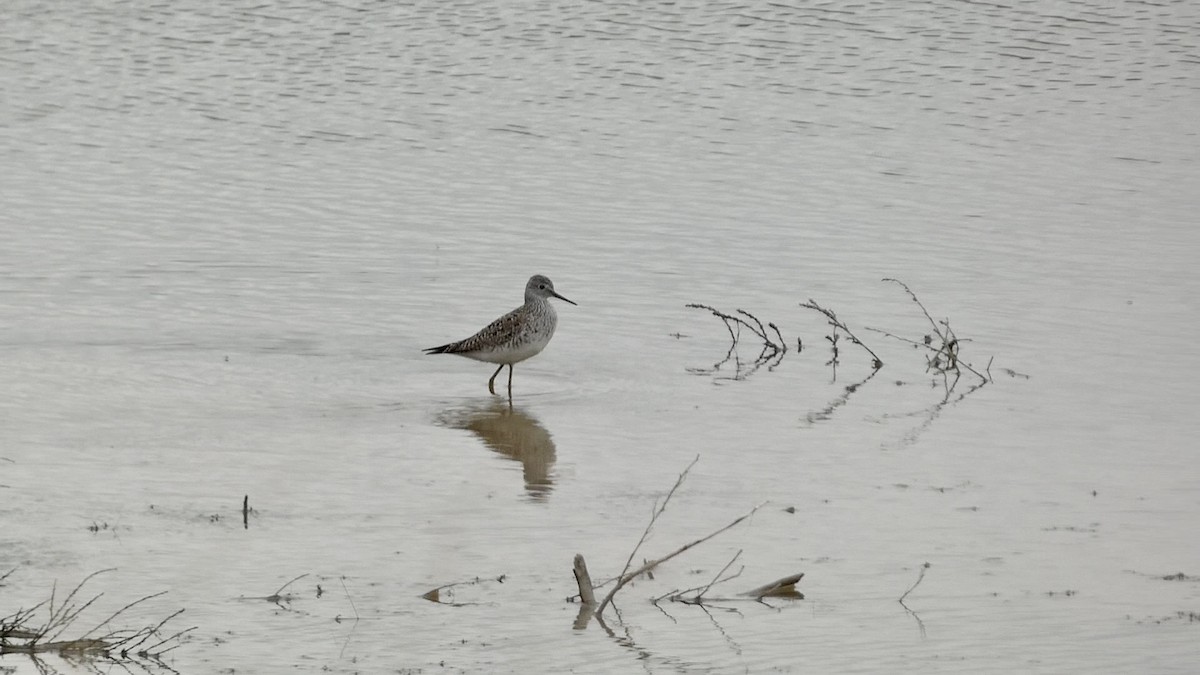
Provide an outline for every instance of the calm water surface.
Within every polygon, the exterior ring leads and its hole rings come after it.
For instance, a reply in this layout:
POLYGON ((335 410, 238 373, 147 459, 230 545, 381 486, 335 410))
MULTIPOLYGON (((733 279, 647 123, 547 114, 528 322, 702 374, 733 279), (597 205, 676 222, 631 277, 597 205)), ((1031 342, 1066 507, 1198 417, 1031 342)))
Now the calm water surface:
MULTIPOLYGON (((167 659, 176 672, 1192 672, 1200 659, 1200 492, 1196 462, 1200 312, 1195 215, 1200 208, 1199 11, 1193 3, 539 3, 73 3, 15 0, 0 10, 0 570, 18 569, 0 588, 0 616, 110 566, 88 586, 105 593, 84 630, 138 596, 169 591, 119 619, 138 626, 185 607, 176 628, 197 627, 167 659), (530 274, 546 273, 579 307, 561 305, 559 332, 545 354, 515 368, 513 409, 486 394, 487 364, 419 354, 421 348, 464 337, 516 304, 530 274), (583 552, 597 579, 619 573, 655 504, 699 455, 638 558, 660 556, 766 502, 753 518, 622 590, 606 625, 574 630, 572 555, 583 552), (961 356, 995 381, 965 377, 949 395, 919 350, 867 327, 920 341, 930 324, 888 276, 902 280, 965 341, 961 356), (807 600, 655 608, 647 598, 707 583, 740 550, 725 597, 797 571, 807 600), (725 327, 689 302, 750 311, 777 324, 792 350, 746 376, 759 351, 747 335, 733 360, 725 327), (843 337, 835 371, 822 317, 798 306, 810 298, 836 311, 887 365, 873 376, 868 355, 843 337), (262 600, 299 575, 279 605, 262 600), (458 581, 433 604, 420 595, 458 581), (243 496, 255 510, 242 528, 243 496)), ((25 656, 7 655, 0 672, 38 672, 25 656)), ((62 673, 86 668, 48 659, 62 673)))

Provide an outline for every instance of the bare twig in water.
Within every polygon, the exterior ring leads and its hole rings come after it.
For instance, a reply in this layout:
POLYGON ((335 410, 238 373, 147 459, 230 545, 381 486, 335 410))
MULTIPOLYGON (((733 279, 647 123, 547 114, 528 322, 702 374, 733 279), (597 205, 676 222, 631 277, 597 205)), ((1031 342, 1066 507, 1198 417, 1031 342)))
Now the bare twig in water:
POLYGON ((918 578, 910 588, 900 597, 898 601, 908 614, 912 615, 918 624, 919 630, 922 637, 926 637, 926 630, 923 622, 917 613, 906 605, 904 601, 907 596, 920 584, 924 577, 927 570, 931 567, 931 563, 925 562, 921 566, 918 578))
POLYGON ((345 577, 343 576, 339 577, 339 579, 344 590, 344 592, 354 614, 355 622, 359 621, 360 617, 355 604, 351 596, 350 595, 345 583, 345 577))
POLYGON ((419 596, 429 601, 452 606, 464 606, 476 603, 459 603, 442 597, 442 591, 461 586, 469 586, 495 582, 502 584, 507 578, 507 574, 502 574, 494 578, 483 578, 477 577, 467 581, 455 582, 442 585, 435 588, 419 596))
MULTIPOLYGON (((953 371, 958 373, 960 365, 985 382, 991 382, 990 375, 985 376, 968 363, 961 360, 959 355, 961 343, 970 340, 958 338, 950 325, 949 318, 938 321, 934 320, 926 308, 909 286, 896 278, 884 278, 883 282, 891 282, 900 285, 911 299, 917 305, 933 329, 933 333, 925 336, 919 341, 904 338, 882 330, 871 328, 867 329, 932 352, 932 356, 927 358, 927 367, 938 372, 953 371)), ((991 364, 989 359, 989 370, 991 364)))
POLYGON ((288 586, 301 579, 310 575, 307 572, 292 579, 279 588, 275 593, 261 598, 250 598, 264 600, 275 604, 283 608, 288 609, 284 606, 285 602, 289 604, 296 597, 291 594, 284 594, 283 592, 288 586))
POLYGON ((810 298, 807 303, 800 303, 800 306, 806 308, 816 311, 825 316, 829 324, 834 327, 834 337, 828 338, 833 344, 836 358, 836 330, 840 329, 847 335, 852 342, 862 347, 871 355, 873 368, 877 370, 883 367, 883 363, 876 353, 864 343, 851 331, 847 325, 838 318, 835 312, 830 309, 821 306, 814 300, 810 298))

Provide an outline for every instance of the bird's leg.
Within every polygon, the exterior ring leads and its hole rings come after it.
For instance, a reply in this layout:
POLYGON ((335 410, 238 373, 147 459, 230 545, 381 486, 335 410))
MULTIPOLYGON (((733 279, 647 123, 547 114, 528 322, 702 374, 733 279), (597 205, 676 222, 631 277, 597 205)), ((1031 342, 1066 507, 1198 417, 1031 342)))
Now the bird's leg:
MULTIPOLYGON (((495 396, 494 383, 495 378, 500 372, 504 368, 504 364, 500 364, 489 380, 488 385, 489 392, 495 396)), ((511 376, 511 365, 510 367, 510 378, 511 376)))
POLYGON ((512 399, 512 381, 513 365, 509 363, 508 386, 508 396, 510 403, 512 399))

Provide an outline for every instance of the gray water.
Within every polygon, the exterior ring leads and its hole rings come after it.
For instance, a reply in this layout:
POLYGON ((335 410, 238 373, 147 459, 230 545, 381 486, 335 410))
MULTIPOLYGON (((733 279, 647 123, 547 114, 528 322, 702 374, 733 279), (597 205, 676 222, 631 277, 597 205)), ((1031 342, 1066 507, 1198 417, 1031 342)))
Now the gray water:
MULTIPOLYGON (((196 626, 164 660, 179 673, 256 672, 1109 672, 1190 673, 1200 661, 1200 491, 1196 461, 1200 312, 1195 217, 1200 204, 1200 9, 1193 3, 449 3, 57 3, 11 0, 0 8, 0 566, 0 616, 105 569, 87 588, 105 592, 81 633, 136 597, 168 591, 118 617, 119 628, 153 624, 181 607, 175 630, 196 626), (515 368, 513 407, 486 392, 491 366, 419 350, 466 336, 519 303, 526 278, 543 272, 579 307, 559 304, 559 331, 545 353, 515 368), (621 590, 604 623, 577 630, 571 557, 582 552, 597 580, 617 575, 666 491, 698 456, 637 558, 658 558, 763 504, 753 517, 621 590), (722 598, 798 571, 805 599, 692 606, 649 599, 708 582, 741 550, 722 598), (868 327, 920 342, 932 327, 903 289, 883 277, 908 283, 935 320, 950 319, 965 361, 992 376, 949 382, 928 371, 924 351, 868 327), (734 360, 722 322, 687 302, 748 311, 777 324, 790 352, 752 371, 759 347, 745 331, 734 360), (873 377, 869 354, 842 337, 835 370, 823 317, 798 305, 810 299, 834 310, 886 365, 873 377), (262 600, 299 575, 278 605, 262 600), (435 604, 420 595, 452 582, 435 604)), ((0 672, 39 672, 26 655, 4 655, 0 672)), ((43 665, 68 673, 91 667, 47 655, 43 665)))

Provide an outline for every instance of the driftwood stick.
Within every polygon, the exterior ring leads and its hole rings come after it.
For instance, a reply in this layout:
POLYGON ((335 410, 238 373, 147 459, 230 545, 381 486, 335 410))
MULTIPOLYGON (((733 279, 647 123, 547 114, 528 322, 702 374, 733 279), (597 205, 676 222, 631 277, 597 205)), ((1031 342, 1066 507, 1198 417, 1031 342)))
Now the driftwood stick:
POLYGON ((757 599, 770 596, 783 595, 789 595, 798 593, 795 589, 795 584, 799 582, 803 577, 804 573, 790 575, 756 588, 742 593, 740 595, 757 599))
POLYGON ((591 580, 584 557, 580 554, 575 554, 573 570, 577 583, 581 602, 585 605, 592 606, 596 604, 596 601, 591 580))
POLYGON ((741 523, 752 515, 765 503, 756 506, 730 523, 706 536, 686 544, 665 556, 648 562, 632 572, 624 573, 617 581, 616 585, 604 598, 596 610, 597 616, 601 615, 604 609, 609 605, 614 595, 630 581, 640 575, 702 543, 707 541, 741 523))

